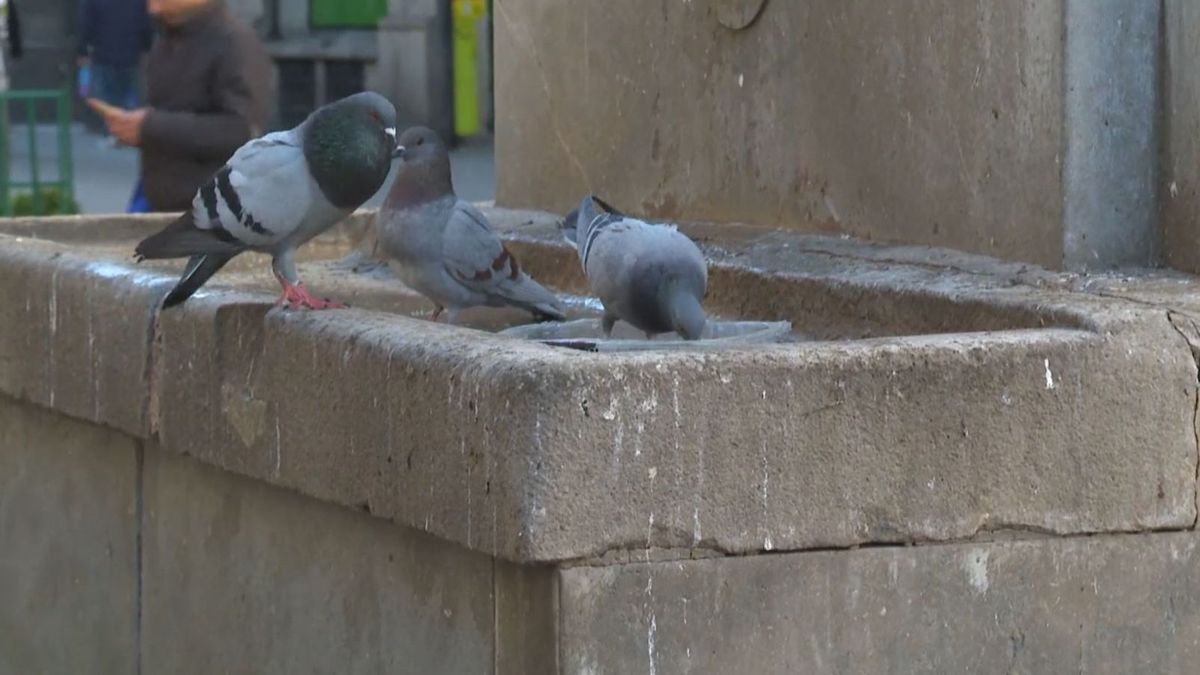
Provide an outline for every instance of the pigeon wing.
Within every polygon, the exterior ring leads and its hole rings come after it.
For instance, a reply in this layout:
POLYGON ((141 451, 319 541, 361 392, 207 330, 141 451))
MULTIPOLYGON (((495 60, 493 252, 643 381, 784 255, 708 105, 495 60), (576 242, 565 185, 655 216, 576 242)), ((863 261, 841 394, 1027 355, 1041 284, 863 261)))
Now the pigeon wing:
POLYGON ((291 131, 272 133, 243 145, 220 170, 201 187, 193 201, 192 215, 196 228, 210 231, 220 239, 231 239, 249 248, 268 247, 285 239, 300 226, 314 206, 315 188, 298 137, 291 131))
POLYGON ((459 200, 450 213, 443 235, 443 263, 451 277, 474 291, 490 294, 502 278, 516 278, 522 273, 516 260, 505 247, 481 212, 469 203, 459 200))
POLYGON ((450 276, 469 289, 487 296, 495 301, 528 309, 536 314, 559 320, 564 318, 556 296, 524 273, 517 260, 508 250, 476 207, 462 200, 458 200, 448 219, 443 236, 443 262, 450 276))

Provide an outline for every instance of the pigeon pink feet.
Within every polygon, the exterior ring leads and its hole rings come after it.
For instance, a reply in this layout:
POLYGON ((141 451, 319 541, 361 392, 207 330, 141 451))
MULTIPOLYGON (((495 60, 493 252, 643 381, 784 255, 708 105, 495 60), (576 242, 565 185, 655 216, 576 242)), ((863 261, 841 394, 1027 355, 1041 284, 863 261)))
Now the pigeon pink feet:
POLYGON ((309 293, 302 283, 292 284, 283 279, 279 279, 284 290, 275 304, 290 308, 305 308, 313 310, 320 310, 345 308, 345 305, 328 299, 319 298, 309 293))

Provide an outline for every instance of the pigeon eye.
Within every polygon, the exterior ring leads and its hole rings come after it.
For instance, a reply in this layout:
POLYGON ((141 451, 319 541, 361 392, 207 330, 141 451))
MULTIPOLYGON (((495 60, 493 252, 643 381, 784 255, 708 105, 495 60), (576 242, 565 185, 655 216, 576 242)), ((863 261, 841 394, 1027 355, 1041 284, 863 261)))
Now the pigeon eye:
POLYGON ((417 142, 418 147, 424 143, 424 139, 423 138, 419 138, 417 142))

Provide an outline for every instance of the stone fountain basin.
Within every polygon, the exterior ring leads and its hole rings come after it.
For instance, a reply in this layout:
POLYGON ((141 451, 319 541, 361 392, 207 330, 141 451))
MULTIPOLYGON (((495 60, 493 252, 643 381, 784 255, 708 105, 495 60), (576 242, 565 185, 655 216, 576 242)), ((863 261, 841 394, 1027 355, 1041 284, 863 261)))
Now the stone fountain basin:
MULTIPOLYGON (((431 306, 382 270, 354 274, 346 256, 371 252, 370 213, 361 213, 305 249, 300 273, 314 291, 352 303, 353 309, 317 313, 273 308, 276 290, 264 257, 244 255, 184 306, 161 313, 156 307, 182 268, 179 262, 133 264, 132 244, 168 220, 158 216, 0 221, 0 393, 112 427, 238 473, 356 508, 516 562, 546 562, 618 557, 660 549, 686 549, 694 556, 991 537, 1010 529, 1060 534, 1191 527, 1195 520, 1197 371, 1184 328, 1160 307, 1090 292, 1074 277, 931 249, 891 247, 743 227, 685 226, 712 260, 707 308, 722 321, 792 322, 787 342, 700 350, 577 351, 495 333, 527 321, 521 312, 486 309, 465 311, 461 327, 425 321, 431 306)), ((573 319, 595 316, 572 249, 559 242, 549 214, 487 208, 526 270, 567 296, 573 319)))

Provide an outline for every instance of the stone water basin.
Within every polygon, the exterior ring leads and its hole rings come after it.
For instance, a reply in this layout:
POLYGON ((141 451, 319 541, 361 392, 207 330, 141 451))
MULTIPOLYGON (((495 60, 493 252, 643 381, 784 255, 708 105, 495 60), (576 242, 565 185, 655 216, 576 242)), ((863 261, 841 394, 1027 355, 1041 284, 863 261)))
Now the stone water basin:
MULTIPOLYGON (((0 308, 0 392, 141 436, 220 467, 374 514, 500 557, 523 562, 571 561, 677 551, 693 556, 993 537, 1009 531, 1064 534, 1191 526, 1196 516, 1196 368, 1188 342, 1164 309, 1081 291, 1074 277, 958 254, 735 226, 685 226, 712 258, 707 308, 720 320, 790 321, 794 331, 784 342, 702 350, 679 349, 589 353, 494 333, 528 321, 523 312, 488 309, 464 311, 461 327, 426 322, 431 306, 381 270, 356 274, 348 268, 372 249, 366 212, 302 250, 301 275, 313 291, 351 303, 350 310, 314 313, 273 308, 277 288, 263 256, 242 256, 185 306, 161 313, 156 304, 179 275, 180 262, 132 263, 132 244, 167 221, 160 216, 18 220, 0 223, 0 283, 11 301, 0 308)), ((572 250, 558 240, 550 214, 487 208, 526 270, 567 297, 573 318, 596 316, 572 250)))

